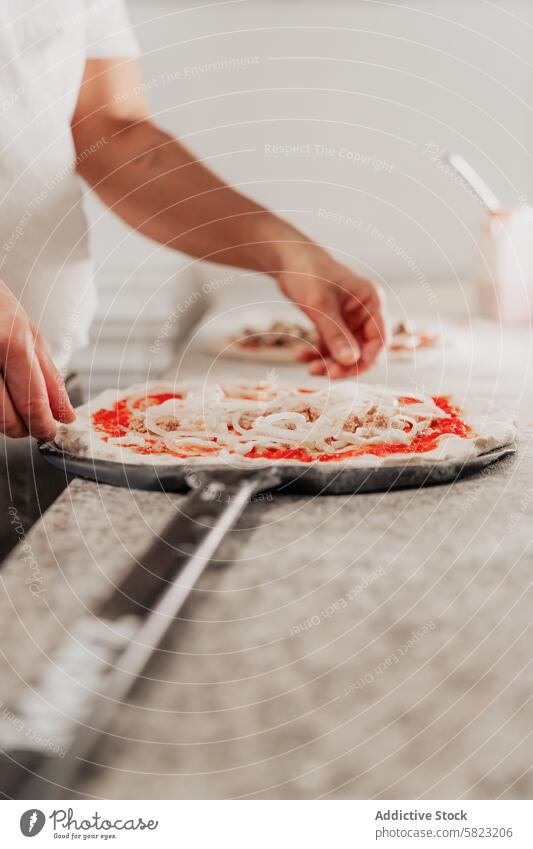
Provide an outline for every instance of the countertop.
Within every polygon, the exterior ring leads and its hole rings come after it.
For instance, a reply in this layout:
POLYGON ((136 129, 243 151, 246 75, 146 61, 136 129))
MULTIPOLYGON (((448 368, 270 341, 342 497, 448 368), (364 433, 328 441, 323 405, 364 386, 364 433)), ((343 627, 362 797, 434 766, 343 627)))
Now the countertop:
MULTIPOLYGON (((342 497, 269 496, 252 503, 187 604, 182 617, 136 687, 112 729, 71 794, 80 798, 533 798, 531 698, 533 683, 533 468, 529 338, 526 330, 499 333, 482 326, 468 330, 468 346, 444 359, 380 365, 367 379, 472 393, 493 394, 518 413, 520 450, 477 477, 428 489, 342 497)), ((0 570, 1 724, 3 738, 21 733, 16 707, 36 683, 40 667, 83 612, 92 611, 179 506, 182 496, 134 492, 75 479, 0 570)), ((179 362, 179 374, 205 374, 213 363, 194 343, 179 362)), ((257 375, 257 365, 217 362, 215 372, 257 375)))

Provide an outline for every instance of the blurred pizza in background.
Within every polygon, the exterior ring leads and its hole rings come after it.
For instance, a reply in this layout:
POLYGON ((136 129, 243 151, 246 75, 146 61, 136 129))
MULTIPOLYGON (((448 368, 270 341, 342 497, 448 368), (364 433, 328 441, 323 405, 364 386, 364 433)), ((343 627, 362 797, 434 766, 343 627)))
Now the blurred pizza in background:
POLYGON ((411 325, 405 321, 401 321, 393 326, 390 340, 388 344, 388 351, 394 355, 402 355, 409 354, 416 351, 438 347, 441 342, 441 336, 439 332, 434 331, 430 331, 421 327, 411 325))
MULTIPOLYGON (((221 333, 218 329, 203 333, 203 347, 211 353, 220 356, 260 361, 266 363, 294 363, 297 350, 307 346, 318 348, 318 334, 313 325, 303 316, 291 317, 252 315, 225 333, 221 333)), ((441 347, 441 333, 420 324, 412 324, 402 320, 393 324, 387 347, 388 355, 393 358, 409 358, 416 354, 441 347)))

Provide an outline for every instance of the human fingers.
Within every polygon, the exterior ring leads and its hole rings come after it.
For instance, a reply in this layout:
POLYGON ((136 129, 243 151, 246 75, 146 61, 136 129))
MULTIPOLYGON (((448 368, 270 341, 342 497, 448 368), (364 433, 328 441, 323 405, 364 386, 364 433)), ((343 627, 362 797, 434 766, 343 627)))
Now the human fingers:
POLYGON ((4 380, 14 407, 29 433, 39 439, 49 439, 55 436, 56 426, 50 405, 45 379, 35 349, 34 338, 28 323, 14 321, 9 334, 0 346, 4 365, 4 380))
POLYGON ((11 400, 9 393, 3 379, 0 376, 0 431, 7 436, 14 438, 18 438, 27 436, 28 432, 21 419, 18 415, 11 400))
POLYGON ((35 347, 47 389, 50 405, 54 418, 58 421, 68 423, 73 421, 76 417, 75 412, 70 402, 63 378, 53 361, 47 346, 38 331, 34 331, 35 347))

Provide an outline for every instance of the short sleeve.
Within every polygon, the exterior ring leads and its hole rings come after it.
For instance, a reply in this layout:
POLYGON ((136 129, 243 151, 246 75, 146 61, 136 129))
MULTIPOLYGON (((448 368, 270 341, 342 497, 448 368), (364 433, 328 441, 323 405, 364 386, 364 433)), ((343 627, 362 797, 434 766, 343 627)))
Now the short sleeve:
POLYGON ((138 56, 140 52, 138 42, 131 28, 124 0, 84 0, 85 4, 86 30, 86 58, 104 58, 117 56, 138 56))

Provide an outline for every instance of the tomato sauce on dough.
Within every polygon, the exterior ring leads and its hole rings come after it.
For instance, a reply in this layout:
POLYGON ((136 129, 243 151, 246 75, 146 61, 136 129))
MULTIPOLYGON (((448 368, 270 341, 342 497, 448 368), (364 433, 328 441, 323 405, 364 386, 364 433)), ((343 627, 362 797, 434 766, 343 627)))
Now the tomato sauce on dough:
MULTIPOLYGON (((111 409, 103 408, 95 412, 92 416, 92 422, 95 432, 105 434, 104 441, 113 438, 123 437, 128 431, 131 421, 137 412, 141 412, 152 406, 161 404, 173 398, 182 399, 183 395, 179 393, 160 393, 140 397, 129 406, 128 399, 121 399, 114 404, 111 409)), ((133 445, 125 446, 136 453, 145 455, 166 453, 185 458, 187 454, 177 454, 158 442, 154 439, 147 438, 145 446, 133 445)))
MULTIPOLYGON (((311 455, 301 448, 281 449, 268 449, 259 453, 254 449, 245 456, 250 457, 260 457, 266 459, 279 460, 284 459, 311 462, 315 461, 324 462, 337 461, 362 455, 385 456, 404 453, 422 453, 432 450, 437 447, 439 439, 442 435, 451 434, 466 438, 471 435, 471 427, 460 418, 461 410, 451 405, 448 396, 434 396, 433 401, 446 415, 433 419, 430 428, 425 432, 416 436, 409 444, 401 443, 374 443, 367 446, 358 446, 351 450, 331 454, 311 455)), ((414 404, 418 402, 417 398, 401 397, 398 401, 405 404, 414 404)))
MULTIPOLYGON (((461 417, 461 410, 450 403, 449 396, 435 396, 432 401, 442 410, 444 415, 433 419, 429 429, 418 435, 409 443, 375 443, 365 446, 358 446, 351 450, 330 454, 311 454, 301 448, 253 450, 247 453, 245 457, 278 460, 296 460, 302 462, 327 462, 344 460, 365 454, 382 457, 393 454, 411 453, 424 453, 435 449, 441 436, 451 434, 464 438, 471 436, 472 429, 461 417)), ((96 432, 104 434, 104 440, 124 436, 128 431, 130 423, 136 413, 173 398, 184 398, 181 393, 160 393, 143 397, 128 405, 128 399, 120 399, 109 409, 103 408, 92 414, 92 423, 96 432)), ((160 440, 147 437, 144 446, 134 445, 123 445, 136 453, 145 455, 158 454, 167 454, 182 458, 204 455, 217 452, 219 448, 194 448, 194 452, 189 454, 173 452, 160 440)), ((404 404, 416 404, 418 399, 404 395, 397 400, 404 404)))

